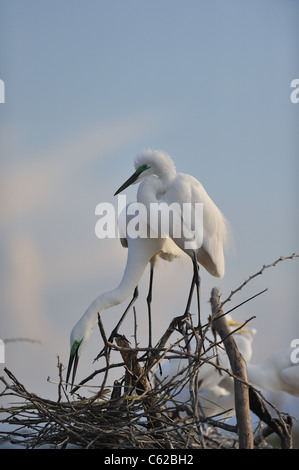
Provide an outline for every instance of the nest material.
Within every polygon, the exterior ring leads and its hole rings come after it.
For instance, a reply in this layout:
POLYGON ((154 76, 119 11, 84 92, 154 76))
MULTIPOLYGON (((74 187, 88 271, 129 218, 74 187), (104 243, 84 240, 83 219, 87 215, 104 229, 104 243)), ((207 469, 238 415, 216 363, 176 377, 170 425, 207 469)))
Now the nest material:
MULTIPOLYGON (((141 366, 135 350, 130 348, 130 344, 123 336, 119 336, 116 341, 124 362, 119 367, 123 377, 114 381, 113 387, 107 389, 106 382, 102 383, 96 395, 88 399, 80 397, 77 401, 70 400, 63 379, 63 365, 58 361, 59 374, 58 393, 57 401, 46 400, 28 391, 9 370, 5 369, 9 382, 3 376, 1 380, 6 386, 1 395, 17 397, 22 400, 20 404, 1 410, 5 417, 1 421, 13 426, 12 431, 4 433, 4 438, 12 443, 32 448, 46 447, 61 448, 76 446, 81 448, 118 449, 201 449, 238 448, 239 442, 237 426, 227 425, 220 415, 213 418, 206 418, 198 411, 194 412, 194 406, 198 407, 198 403, 194 404, 191 399, 186 403, 182 403, 176 398, 184 386, 190 386, 190 378, 201 367, 191 362, 185 370, 180 372, 166 383, 149 381, 149 372, 155 363, 154 358, 147 368, 141 366)), ((276 424, 278 420, 274 420, 274 430, 281 436, 281 428, 276 424)), ((256 446, 260 448, 269 447, 260 439, 256 446)), ((172 347, 168 350, 173 354, 177 351, 172 347)), ((111 367, 107 364, 108 372, 111 367)))
MULTIPOLYGON (((201 411, 198 396, 198 376, 203 361, 202 357, 203 345, 206 340, 212 349, 214 344, 207 334, 212 332, 213 316, 217 316, 218 323, 223 305, 248 282, 269 267, 284 259, 291 259, 292 257, 281 258, 252 276, 229 296, 212 314, 209 322, 201 332, 201 336, 191 327, 189 331, 175 317, 155 348, 149 354, 146 361, 137 356, 142 351, 131 346, 124 336, 117 336, 115 346, 107 341, 100 318, 99 326, 105 345, 106 366, 81 382, 81 386, 101 371, 104 377, 97 393, 90 398, 69 399, 74 397, 79 385, 72 390, 73 396, 67 393, 63 375, 63 365, 58 361, 59 378, 57 402, 39 397, 25 388, 9 370, 4 369, 8 379, 0 377, 5 387, 0 396, 11 396, 19 400, 18 404, 0 409, 0 423, 12 426, 12 431, 1 431, 2 439, 29 448, 49 447, 60 448, 75 446, 82 448, 117 449, 195 449, 236 448, 241 446, 238 426, 229 425, 222 418, 221 414, 207 419, 201 411), (179 357, 187 359, 187 367, 180 371, 167 382, 153 381, 154 370, 167 357, 179 357), (110 363, 110 353, 112 347, 121 354, 123 362, 118 365, 119 377, 110 388, 107 384, 110 369, 117 367, 110 363), (189 387, 190 399, 187 403, 182 403, 176 398, 185 386, 189 387), (166 343, 179 325, 181 339, 166 348, 166 343), (192 335, 196 340, 196 351, 190 352, 189 341, 192 335)), ((251 410, 267 425, 266 432, 270 429, 279 435, 283 447, 291 448, 291 418, 275 409, 278 417, 273 419, 268 410, 270 404, 263 396, 241 378, 226 370, 221 370, 241 383, 248 394, 251 410)), ((267 447, 260 434, 254 441, 254 446, 261 448, 267 447)), ((216 360, 214 366, 221 369, 216 360)))
POLYGON ((82 399, 78 401, 53 401, 47 400, 30 393, 18 381, 10 371, 5 370, 10 379, 11 385, 2 378, 6 385, 5 395, 10 395, 23 399, 20 404, 1 410, 7 416, 1 421, 13 426, 11 432, 4 433, 4 438, 12 443, 22 445, 28 448, 48 447, 55 448, 64 448, 71 445, 86 448, 115 449, 186 449, 230 447, 236 447, 238 439, 237 435, 223 436, 217 429, 221 422, 202 418, 202 431, 198 432, 199 423, 187 415, 179 417, 177 403, 165 408, 166 396, 162 393, 158 398, 155 389, 143 395, 140 389, 133 395, 124 395, 114 398, 120 388, 120 384, 116 381, 109 398, 105 396, 107 392, 87 400, 82 399))

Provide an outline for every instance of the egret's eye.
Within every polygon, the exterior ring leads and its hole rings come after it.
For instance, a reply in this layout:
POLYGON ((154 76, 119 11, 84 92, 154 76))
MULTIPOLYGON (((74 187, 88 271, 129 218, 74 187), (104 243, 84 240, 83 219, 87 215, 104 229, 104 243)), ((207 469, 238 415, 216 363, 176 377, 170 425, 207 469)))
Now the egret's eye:
POLYGON ((75 340, 73 343, 71 350, 71 354, 74 354, 78 349, 83 340, 83 338, 79 341, 80 340, 75 340))
POLYGON ((150 167, 146 164, 143 164, 143 165, 139 167, 136 171, 137 174, 139 174, 148 169, 150 167))

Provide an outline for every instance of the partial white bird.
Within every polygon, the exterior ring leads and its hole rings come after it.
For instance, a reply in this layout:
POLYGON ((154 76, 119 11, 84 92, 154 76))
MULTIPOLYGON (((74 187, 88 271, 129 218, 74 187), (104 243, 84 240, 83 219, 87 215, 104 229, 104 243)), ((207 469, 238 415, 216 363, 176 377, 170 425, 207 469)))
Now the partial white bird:
MULTIPOLYGON (((221 376, 214 367, 214 371, 210 369, 210 377, 208 374, 209 370, 205 369, 204 372, 208 375, 208 379, 200 383, 199 398, 201 408, 207 418, 208 417, 221 413, 221 418, 224 419, 231 417, 235 412, 234 389, 234 379, 224 372, 221 376)), ((252 344, 253 338, 256 333, 256 329, 243 329, 243 328, 234 334, 234 339, 247 367, 248 365, 253 353, 252 344)), ((226 369, 230 370, 230 364, 226 352, 222 350, 220 356, 220 365, 226 369)), ((236 323, 227 315, 228 324, 232 327, 236 323)), ((208 364, 203 364, 203 366, 208 366, 208 364)))
MULTIPOLYGON (((229 360, 223 345, 219 345, 211 348, 207 345, 205 354, 204 352, 201 357, 203 361, 210 361, 208 362, 203 362, 200 366, 198 375, 199 385, 200 389, 206 389, 220 384, 220 383, 227 374, 216 366, 220 366, 221 368, 230 370, 230 365, 229 360)), ((234 334, 234 338, 245 362, 249 361, 252 355, 252 339, 255 332, 254 328, 252 331, 239 327, 243 324, 235 321, 228 315, 226 315, 231 332, 236 331, 234 334)), ((163 362, 163 377, 167 381, 185 369, 188 365, 188 360, 179 358, 163 362)), ((194 340, 190 341, 191 351, 194 349, 194 340)), ((217 335, 216 342, 221 341, 220 340, 217 335)))
MULTIPOLYGON (((137 156, 135 163, 135 173, 116 191, 115 196, 132 184, 140 183, 137 195, 137 201, 144 204, 149 214, 153 203, 159 204, 166 203, 169 208, 174 207, 173 220, 177 223, 174 227, 168 226, 168 234, 179 247, 183 251, 189 255, 193 263, 193 276, 188 303, 195 284, 197 289, 198 313, 198 326, 200 327, 199 277, 198 268, 198 262, 212 275, 216 277, 223 277, 225 270, 225 263, 223 249, 224 245, 228 238, 228 224, 224 216, 209 196, 200 182, 191 175, 176 172, 174 163, 167 153, 160 150, 146 150, 137 156), (203 220, 198 220, 197 204, 203 203, 203 220), (180 221, 181 229, 178 237, 175 232, 180 221), (187 203, 189 212, 184 211, 184 204, 187 211, 187 203), (190 235, 194 236, 191 244, 190 235)), ((185 316, 189 315, 186 308, 185 316)), ((162 232, 158 235, 163 236, 162 232)))
POLYGON ((283 391, 295 396, 299 396, 299 363, 292 360, 292 354, 294 351, 293 347, 275 351, 269 355, 267 359, 260 364, 247 364, 247 371, 248 381, 253 385, 272 392, 279 391, 283 391))
POLYGON ((200 389, 199 394, 199 400, 201 409, 205 417, 213 417, 219 414, 221 419, 227 419, 231 417, 235 414, 234 387, 234 382, 232 378, 228 376, 222 380, 219 385, 215 385, 212 387, 205 389, 200 389))
MULTIPOLYGON (((199 399, 202 410, 207 417, 220 413, 227 412, 221 415, 222 418, 226 418, 234 414, 234 385, 233 380, 226 372, 222 371, 216 367, 218 365, 224 369, 230 370, 230 363, 224 347, 218 346, 204 353, 203 358, 210 360, 201 364, 198 375, 199 385, 199 399), (216 360, 216 353, 217 355, 217 363, 216 360)), ((252 356, 252 343, 256 330, 254 329, 236 328, 243 324, 233 320, 230 315, 225 315, 232 333, 235 329, 234 338, 239 350, 246 364, 249 362, 252 356)), ((183 371, 184 376, 187 378, 188 370, 184 371, 188 364, 187 359, 172 359, 163 362, 162 367, 163 375, 162 379, 165 384, 179 373, 183 371)), ((184 403, 190 400, 189 386, 186 385, 174 399, 184 403)), ((193 342, 191 340, 191 352, 193 342)))
MULTIPOLYGON (((250 364, 251 353, 246 357, 247 373, 248 382, 255 386, 271 392, 283 391, 295 396, 299 396, 299 364, 291 360, 293 348, 286 348, 286 349, 275 351, 261 364, 250 364)), ((209 388, 200 389, 199 394, 200 403, 205 416, 209 417, 219 413, 226 412, 220 416, 224 418, 232 417, 235 412, 234 389, 234 381, 228 374, 220 383, 209 388)), ((235 335, 236 341, 241 340, 240 350, 245 344, 243 340, 245 339, 243 335, 235 335)), ((247 344, 247 352, 250 350, 251 346, 247 344)))
POLYGON ((159 257, 166 260, 170 261, 180 255, 178 247, 168 238, 131 238, 127 233, 126 241, 122 240, 122 244, 128 247, 128 251, 126 265, 122 280, 117 288, 111 291, 102 294, 96 298, 73 328, 70 337, 70 345, 71 347, 66 379, 67 383, 73 368, 72 385, 73 385, 79 360, 85 346, 89 339, 98 320, 98 314, 102 314, 104 310, 121 303, 132 293, 137 286, 142 275, 149 261, 153 270, 154 265, 159 257))
MULTIPOLYGON (((248 329, 242 328, 235 331, 234 338, 239 351, 240 352, 245 363, 248 364, 252 356, 252 343, 254 335, 257 331, 254 329, 248 329)), ((200 367, 199 374, 200 389, 209 388, 221 384, 222 381, 226 374, 209 363, 205 363, 200 367)), ((230 363, 224 346, 217 348, 218 363, 222 368, 230 370, 230 363)), ((227 319, 231 332, 233 332, 236 326, 242 325, 242 323, 234 321, 228 314, 227 319)))

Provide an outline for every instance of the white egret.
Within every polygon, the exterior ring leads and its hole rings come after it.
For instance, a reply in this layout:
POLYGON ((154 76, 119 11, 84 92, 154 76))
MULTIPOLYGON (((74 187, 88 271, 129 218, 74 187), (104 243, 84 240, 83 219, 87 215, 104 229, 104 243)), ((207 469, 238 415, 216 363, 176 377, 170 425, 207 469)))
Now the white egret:
MULTIPOLYGON (((140 183, 137 195, 137 201, 144 204, 150 214, 150 207, 152 203, 160 204, 165 202, 169 208, 175 203, 179 204, 182 227, 179 237, 175 235, 169 226, 169 235, 180 248, 191 257, 193 264, 193 276, 189 299, 195 284, 197 289, 198 315, 198 324, 200 328, 200 314, 199 289, 200 280, 198 270, 198 263, 202 265, 210 274, 216 277, 223 277, 225 270, 223 247, 228 237, 228 225, 224 216, 209 196, 200 182, 191 175, 176 172, 174 163, 166 153, 160 150, 146 150, 137 156, 135 162, 135 173, 116 191, 115 196, 132 184, 140 183), (196 203, 203 203, 203 226, 199 227, 196 209, 196 203), (184 213, 184 204, 189 204, 189 219, 184 213), (198 243, 196 230, 202 231, 202 241, 198 243), (190 247, 190 234, 194 234, 193 245, 190 247)), ((185 316, 189 313, 186 308, 185 316)), ((174 219, 177 214, 173 214, 174 219)))
POLYGON ((71 348, 66 380, 68 383, 72 368, 72 385, 74 382, 77 368, 80 356, 93 331, 98 319, 98 314, 102 314, 104 310, 121 303, 134 291, 149 261, 152 268, 159 257, 169 261, 179 256, 179 248, 168 238, 132 238, 127 234, 125 243, 128 249, 126 265, 122 279, 118 287, 111 291, 102 294, 94 300, 80 319, 73 328, 70 337, 70 344, 71 348))

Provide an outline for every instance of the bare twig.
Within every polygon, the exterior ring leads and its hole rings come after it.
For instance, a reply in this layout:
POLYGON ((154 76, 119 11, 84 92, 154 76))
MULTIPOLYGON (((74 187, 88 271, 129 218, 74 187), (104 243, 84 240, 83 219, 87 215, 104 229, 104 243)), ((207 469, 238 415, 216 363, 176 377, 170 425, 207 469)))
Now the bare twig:
POLYGON ((293 255, 278 258, 277 260, 272 263, 267 265, 263 265, 263 267, 258 271, 254 274, 248 277, 240 286, 233 290, 231 292, 227 299, 226 299, 221 303, 221 307, 223 307, 226 303, 230 301, 233 296, 234 295, 241 290, 250 282, 255 278, 258 276, 262 275, 265 270, 275 266, 279 263, 286 260, 291 260, 295 258, 299 257, 299 255, 295 253, 291 254, 293 255))

